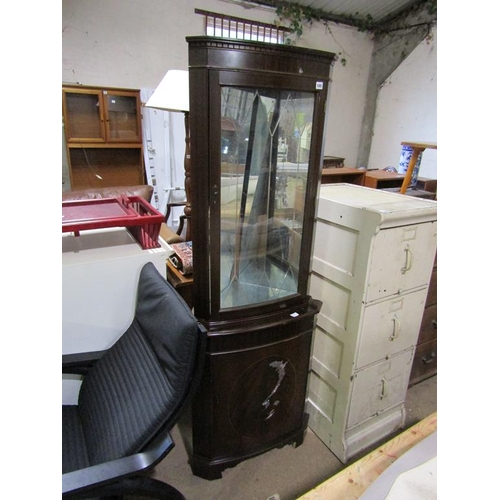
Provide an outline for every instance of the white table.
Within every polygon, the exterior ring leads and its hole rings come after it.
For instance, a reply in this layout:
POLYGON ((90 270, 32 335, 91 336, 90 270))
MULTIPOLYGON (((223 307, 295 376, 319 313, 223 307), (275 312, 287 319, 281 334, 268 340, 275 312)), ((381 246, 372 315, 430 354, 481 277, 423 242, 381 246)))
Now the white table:
MULTIPOLYGON (((137 286, 140 271, 145 263, 151 261, 162 275, 166 277, 166 260, 173 252, 170 246, 160 238, 160 248, 144 250, 125 228, 82 231, 78 237, 70 233, 63 233, 62 238, 62 350, 63 354, 107 349, 121 336, 131 323, 134 315, 137 286)), ((80 384, 80 379, 69 375, 63 375, 63 403, 67 404, 75 401, 80 384)))

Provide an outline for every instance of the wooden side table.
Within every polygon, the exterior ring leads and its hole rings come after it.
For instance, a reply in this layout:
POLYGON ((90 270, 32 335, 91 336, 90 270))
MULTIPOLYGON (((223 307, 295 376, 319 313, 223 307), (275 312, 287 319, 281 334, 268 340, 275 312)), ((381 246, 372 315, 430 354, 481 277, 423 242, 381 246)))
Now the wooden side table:
POLYGON ((349 167, 323 167, 321 174, 321 184, 336 183, 348 183, 352 184, 363 185, 366 170, 349 167))
POLYGON ((365 173, 363 186, 369 187, 377 189, 390 188, 400 188, 406 175, 397 173, 384 170, 370 170, 365 173))
POLYGON ((192 276, 184 276, 171 264, 170 260, 167 260, 167 280, 176 290, 186 302, 191 309, 193 306, 192 291, 193 293, 193 281, 192 276))

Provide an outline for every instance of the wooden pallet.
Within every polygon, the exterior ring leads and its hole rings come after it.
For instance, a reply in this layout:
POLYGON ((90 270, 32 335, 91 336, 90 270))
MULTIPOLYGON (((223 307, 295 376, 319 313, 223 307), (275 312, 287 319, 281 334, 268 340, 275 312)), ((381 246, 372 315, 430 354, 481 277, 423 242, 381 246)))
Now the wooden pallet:
POLYGON ((418 443, 437 430, 437 411, 387 442, 383 445, 336 474, 302 496, 297 500, 335 500, 358 499, 375 480, 393 463, 400 457, 418 443))

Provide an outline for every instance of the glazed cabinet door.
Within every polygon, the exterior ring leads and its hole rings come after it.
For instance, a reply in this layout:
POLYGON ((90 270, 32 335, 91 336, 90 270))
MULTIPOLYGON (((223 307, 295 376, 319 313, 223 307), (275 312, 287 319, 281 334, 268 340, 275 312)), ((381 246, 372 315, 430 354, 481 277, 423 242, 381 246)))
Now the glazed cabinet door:
POLYGON ((139 95, 134 92, 103 90, 105 113, 106 136, 109 142, 114 142, 125 143, 130 142, 134 143, 141 142, 140 108, 139 95))
POLYGON ((220 93, 220 132, 222 148, 220 174, 212 184, 219 183, 220 218, 215 222, 220 225, 219 248, 214 247, 212 261, 217 261, 221 272, 211 287, 215 291, 219 288, 218 297, 213 297, 212 305, 220 308, 222 314, 229 308, 253 307, 267 302, 285 299, 298 294, 300 284, 299 275, 303 221, 307 181, 310 173, 309 156, 311 137, 306 135, 305 126, 313 122, 316 100, 314 92, 299 92, 286 89, 244 88, 221 84, 220 93), (299 117, 304 123, 302 127, 304 139, 301 144, 297 143, 292 157, 292 147, 278 156, 279 145, 291 144, 299 117))
POLYGON ((100 90, 84 89, 63 89, 63 114, 66 132, 66 139, 68 143, 92 143, 105 142, 104 113, 103 109, 102 94, 100 90))

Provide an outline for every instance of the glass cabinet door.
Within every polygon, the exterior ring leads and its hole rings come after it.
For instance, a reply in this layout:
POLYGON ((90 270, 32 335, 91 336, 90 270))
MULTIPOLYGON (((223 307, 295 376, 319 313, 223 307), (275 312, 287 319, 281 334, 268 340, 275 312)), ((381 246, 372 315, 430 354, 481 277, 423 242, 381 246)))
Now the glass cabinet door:
POLYGON ((141 142, 140 129, 140 119, 139 104, 137 95, 132 93, 104 91, 104 95, 106 111, 106 128, 108 141, 115 142, 141 142))
POLYGON ((68 142, 105 142, 105 133, 103 123, 103 111, 100 91, 85 90, 80 91, 76 89, 74 90, 63 90, 63 108, 67 139, 68 142))
POLYGON ((221 86, 220 252, 220 309, 249 306, 283 298, 297 293, 304 205, 309 167, 309 155, 315 98, 313 93, 273 89, 261 90, 221 86))

